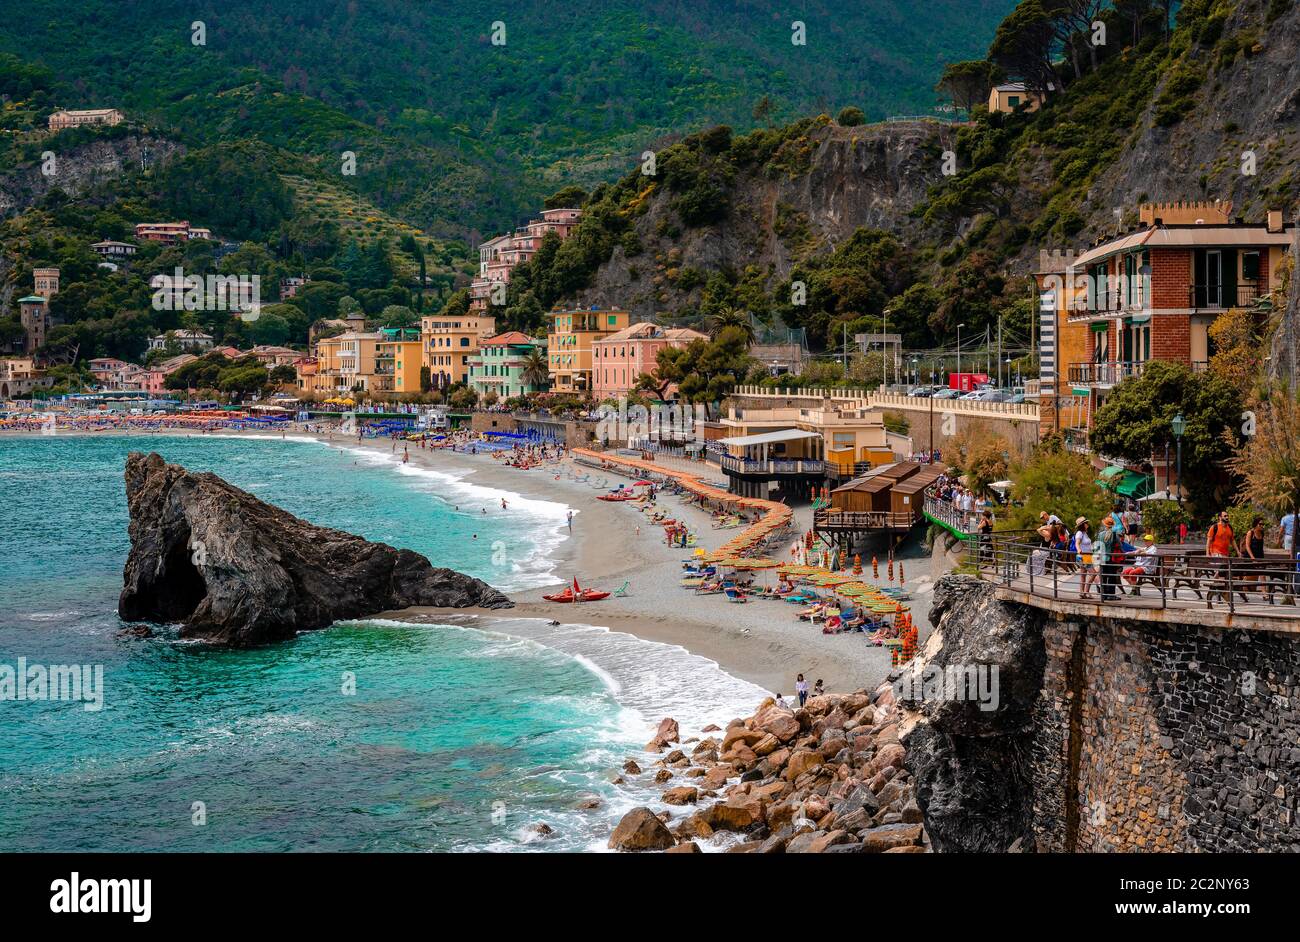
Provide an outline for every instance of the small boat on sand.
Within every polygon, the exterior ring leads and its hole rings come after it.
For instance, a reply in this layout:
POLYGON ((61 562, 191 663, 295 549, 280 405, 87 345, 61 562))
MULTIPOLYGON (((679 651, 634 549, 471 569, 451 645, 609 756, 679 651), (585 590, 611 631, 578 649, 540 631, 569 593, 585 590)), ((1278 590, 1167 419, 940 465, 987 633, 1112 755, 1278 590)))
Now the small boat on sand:
POLYGON ((575 577, 572 585, 557 593, 543 596, 544 600, 562 603, 587 602, 600 600, 609 597, 610 593, 606 591, 602 591, 589 588, 584 589, 580 587, 575 577))

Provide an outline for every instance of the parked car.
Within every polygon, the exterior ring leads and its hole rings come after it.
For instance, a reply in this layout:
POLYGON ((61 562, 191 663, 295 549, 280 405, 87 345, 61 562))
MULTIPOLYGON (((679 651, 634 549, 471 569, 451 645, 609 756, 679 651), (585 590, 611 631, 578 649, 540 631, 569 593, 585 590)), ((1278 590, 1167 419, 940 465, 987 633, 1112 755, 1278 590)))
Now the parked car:
POLYGON ((1026 395, 1022 392, 1013 394, 1003 401, 1012 404, 1022 404, 1026 402, 1026 395))
POLYGON ((925 385, 921 385, 910 388, 912 389, 907 393, 909 397, 927 398, 932 396, 935 391, 935 387, 925 385))
POLYGON ((959 390, 948 388, 943 388, 933 394, 931 398, 936 399, 949 400, 958 398, 962 394, 959 390))

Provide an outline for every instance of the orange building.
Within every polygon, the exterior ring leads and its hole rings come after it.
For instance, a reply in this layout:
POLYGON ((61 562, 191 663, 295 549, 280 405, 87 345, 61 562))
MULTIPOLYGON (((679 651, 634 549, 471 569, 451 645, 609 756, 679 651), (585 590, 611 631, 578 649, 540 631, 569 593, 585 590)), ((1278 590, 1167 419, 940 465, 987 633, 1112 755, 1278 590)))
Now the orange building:
POLYGON ((557 310, 551 311, 547 345, 552 391, 583 394, 591 394, 594 384, 594 344, 629 326, 630 316, 627 311, 592 309, 557 310))

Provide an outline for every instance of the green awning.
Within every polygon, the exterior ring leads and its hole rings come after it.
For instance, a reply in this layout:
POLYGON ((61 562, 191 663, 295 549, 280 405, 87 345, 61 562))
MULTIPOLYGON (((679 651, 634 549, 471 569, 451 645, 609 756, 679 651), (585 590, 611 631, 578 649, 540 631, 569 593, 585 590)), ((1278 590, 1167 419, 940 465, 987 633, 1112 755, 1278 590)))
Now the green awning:
POLYGON ((1135 499, 1149 495, 1153 489, 1153 481, 1151 476, 1126 469, 1121 466, 1110 466, 1103 470, 1097 480, 1098 484, 1120 495, 1135 499))
POLYGON ((1090 323, 1090 329, 1095 332, 1107 332, 1110 328, 1110 321, 1100 321, 1090 323))
POLYGON ((1135 500, 1150 495, 1153 490, 1153 481, 1152 476, 1129 471, 1115 488, 1117 493, 1135 500))

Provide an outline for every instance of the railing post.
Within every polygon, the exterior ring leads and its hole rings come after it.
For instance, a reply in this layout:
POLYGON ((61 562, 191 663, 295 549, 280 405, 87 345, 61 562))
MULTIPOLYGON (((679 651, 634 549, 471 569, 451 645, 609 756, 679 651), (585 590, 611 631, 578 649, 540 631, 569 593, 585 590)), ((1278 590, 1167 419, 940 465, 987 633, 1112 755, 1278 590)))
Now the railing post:
POLYGON ((1053 598, 1058 600, 1058 575, 1059 567, 1054 559, 1055 551, 1049 550, 1048 560, 1052 567, 1053 583, 1053 598))
POLYGON ((1235 607, 1233 585, 1232 556, 1227 556, 1227 579, 1228 601, 1229 610, 1230 614, 1235 613, 1235 607))

